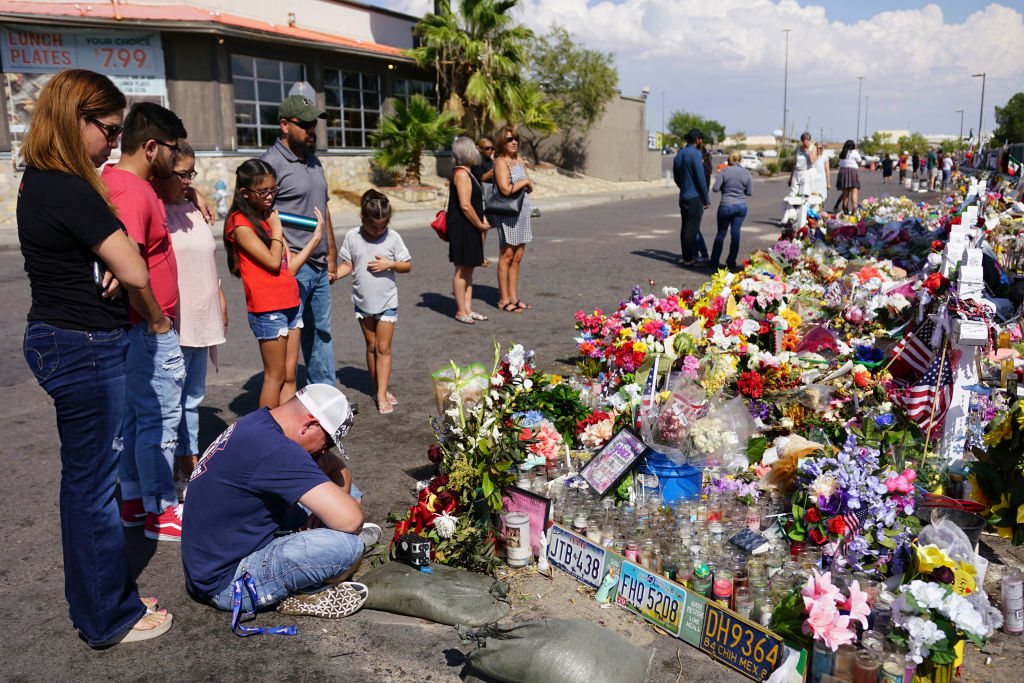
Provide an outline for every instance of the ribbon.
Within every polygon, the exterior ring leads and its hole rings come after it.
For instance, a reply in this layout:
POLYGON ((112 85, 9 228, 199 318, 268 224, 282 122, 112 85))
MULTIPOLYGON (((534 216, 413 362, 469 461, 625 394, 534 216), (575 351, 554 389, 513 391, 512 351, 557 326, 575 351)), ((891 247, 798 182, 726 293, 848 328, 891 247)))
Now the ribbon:
POLYGON ((251 635, 264 634, 296 635, 296 627, 292 626, 284 627, 245 627, 240 624, 240 619, 245 619, 251 616, 255 618, 255 611, 258 605, 257 595, 254 583, 249 573, 245 572, 242 577, 234 582, 233 593, 233 604, 231 624, 231 631, 240 637, 246 637, 251 635), (253 610, 240 615, 241 610, 242 592, 243 582, 253 603, 253 610))

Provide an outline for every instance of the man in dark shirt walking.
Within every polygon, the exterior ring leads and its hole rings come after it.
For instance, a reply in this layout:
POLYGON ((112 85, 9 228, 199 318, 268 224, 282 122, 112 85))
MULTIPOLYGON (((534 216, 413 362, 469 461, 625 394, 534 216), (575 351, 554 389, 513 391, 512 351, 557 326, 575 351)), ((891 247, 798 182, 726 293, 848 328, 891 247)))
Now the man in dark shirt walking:
POLYGON ((687 145, 678 151, 673 164, 673 174, 675 183, 680 189, 679 202, 681 217, 680 239, 682 256, 680 265, 690 267, 698 264, 694 258, 694 251, 704 210, 710 206, 707 190, 707 180, 704 172, 702 156, 699 147, 703 140, 701 130, 691 129, 685 136, 687 145))

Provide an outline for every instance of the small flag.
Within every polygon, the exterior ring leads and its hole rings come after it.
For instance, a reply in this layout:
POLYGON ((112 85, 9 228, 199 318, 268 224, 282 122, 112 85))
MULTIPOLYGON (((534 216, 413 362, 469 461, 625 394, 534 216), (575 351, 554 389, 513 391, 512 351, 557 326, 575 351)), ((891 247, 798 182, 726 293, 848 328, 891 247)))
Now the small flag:
POLYGON ((844 523, 844 529, 837 542, 826 547, 825 554, 830 554, 834 557, 845 556, 847 543, 859 532, 870 513, 870 509, 865 508, 861 508, 857 510, 849 510, 841 516, 844 523))
POLYGON ((1007 167, 1007 171, 1009 175, 1014 176, 1018 175, 1021 169, 1021 163, 1012 156, 1009 156, 1007 167))
POLYGON ((941 429, 953 395, 953 377, 949 357, 936 357, 918 383, 912 387, 900 400, 907 412, 907 416, 919 426, 924 434, 935 436, 935 432, 941 429))
POLYGON ((889 371, 895 381, 905 386, 909 385, 918 377, 926 372, 934 354, 931 344, 931 340, 935 330, 935 323, 929 319, 926 323, 912 334, 903 338, 892 351, 896 357, 889 367, 889 371))

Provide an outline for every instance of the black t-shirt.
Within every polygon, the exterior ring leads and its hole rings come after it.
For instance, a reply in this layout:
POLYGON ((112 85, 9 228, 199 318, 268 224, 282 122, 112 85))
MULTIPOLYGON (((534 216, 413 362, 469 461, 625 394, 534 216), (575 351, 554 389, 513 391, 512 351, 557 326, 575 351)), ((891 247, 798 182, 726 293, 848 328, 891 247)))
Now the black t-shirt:
POLYGON ((18 193, 17 218, 19 239, 31 290, 31 306, 27 319, 67 329, 109 331, 129 326, 127 295, 123 293, 114 300, 102 298, 94 279, 94 263, 106 268, 91 249, 117 230, 124 230, 124 226, 93 188, 81 178, 61 171, 44 171, 29 167, 24 174, 18 193))
POLYGON ((494 168, 494 163, 493 158, 480 154, 481 163, 470 168, 470 171, 475 178, 480 182, 484 182, 482 176, 486 173, 494 168))

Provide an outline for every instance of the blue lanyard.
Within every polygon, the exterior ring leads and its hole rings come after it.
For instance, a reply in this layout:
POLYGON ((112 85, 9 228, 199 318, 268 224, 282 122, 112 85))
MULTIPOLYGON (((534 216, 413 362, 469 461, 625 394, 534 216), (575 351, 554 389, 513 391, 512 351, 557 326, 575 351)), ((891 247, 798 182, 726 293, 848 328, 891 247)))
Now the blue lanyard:
POLYGON ((284 627, 246 627, 239 624, 240 618, 244 619, 255 615, 255 611, 258 605, 257 595, 254 583, 249 573, 245 572, 242 577, 234 582, 233 593, 233 607, 231 625, 232 632, 239 637, 262 634, 296 635, 296 627, 292 626, 284 627), (240 617, 241 607, 243 582, 251 598, 253 605, 253 610, 240 617))

